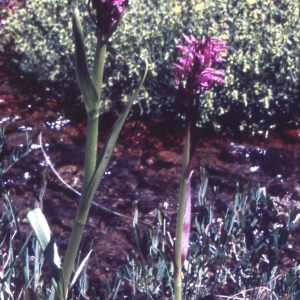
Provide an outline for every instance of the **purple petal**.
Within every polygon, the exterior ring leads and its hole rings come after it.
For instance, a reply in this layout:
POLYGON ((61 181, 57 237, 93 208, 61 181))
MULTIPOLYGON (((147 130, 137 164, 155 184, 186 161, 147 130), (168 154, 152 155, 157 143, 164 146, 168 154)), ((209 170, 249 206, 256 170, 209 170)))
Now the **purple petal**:
POLYGON ((187 41, 187 43, 191 45, 195 43, 193 42, 196 42, 196 38, 192 35, 191 34, 189 38, 187 35, 183 34, 183 38, 187 41))
POLYGON ((212 87, 217 82, 223 83, 224 81, 222 77, 225 75, 225 70, 218 70, 214 69, 216 63, 220 63, 226 60, 221 57, 221 53, 228 53, 228 47, 225 42, 220 39, 213 39, 203 36, 201 40, 197 41, 193 35, 188 36, 183 34, 183 37, 187 44, 186 46, 180 45, 176 46, 181 53, 182 51, 182 56, 177 58, 178 63, 174 65, 173 71, 175 75, 176 82, 178 82, 178 78, 183 81, 183 76, 190 79, 186 83, 193 86, 186 86, 187 90, 194 90, 195 93, 204 92, 212 87))

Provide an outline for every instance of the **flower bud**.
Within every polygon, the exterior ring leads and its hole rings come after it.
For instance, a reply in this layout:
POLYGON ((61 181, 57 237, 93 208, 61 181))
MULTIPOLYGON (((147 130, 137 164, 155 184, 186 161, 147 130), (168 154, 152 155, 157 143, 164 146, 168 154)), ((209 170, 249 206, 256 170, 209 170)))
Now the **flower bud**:
POLYGON ((107 37, 107 36, 111 35, 116 28, 115 27, 115 26, 120 20, 124 14, 128 7, 128 1, 130 0, 92 0, 92 7, 96 10, 97 20, 96 18, 96 23, 102 34, 107 37))

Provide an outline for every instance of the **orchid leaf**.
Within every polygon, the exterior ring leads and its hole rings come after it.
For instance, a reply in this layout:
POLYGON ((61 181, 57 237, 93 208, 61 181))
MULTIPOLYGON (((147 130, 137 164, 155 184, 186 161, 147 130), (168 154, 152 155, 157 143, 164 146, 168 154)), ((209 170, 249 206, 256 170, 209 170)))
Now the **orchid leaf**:
MULTIPOLYGON (((56 243, 54 242, 54 238, 52 234, 46 219, 40 208, 35 209, 30 211, 27 215, 28 219, 33 230, 36 236, 43 251, 45 257, 50 267, 53 280, 52 282, 58 295, 63 295, 63 282, 61 264, 58 252, 56 243)), ((63 299, 63 296, 60 297, 63 299)))
POLYGON ((76 75, 77 81, 83 97, 86 107, 88 113, 92 111, 97 110, 98 112, 99 106, 99 97, 93 83, 89 73, 87 64, 86 57, 84 42, 83 30, 80 19, 79 15, 79 11, 76 7, 73 14, 73 29, 75 44, 75 53, 76 75))
POLYGON ((102 149, 99 155, 97 165, 96 171, 91 182, 87 192, 86 199, 93 198, 103 176, 116 143, 117 139, 124 124, 128 115, 132 105, 140 90, 145 80, 147 74, 148 68, 148 62, 146 61, 146 66, 144 75, 136 91, 129 100, 121 113, 113 126, 109 135, 106 140, 105 144, 102 149))

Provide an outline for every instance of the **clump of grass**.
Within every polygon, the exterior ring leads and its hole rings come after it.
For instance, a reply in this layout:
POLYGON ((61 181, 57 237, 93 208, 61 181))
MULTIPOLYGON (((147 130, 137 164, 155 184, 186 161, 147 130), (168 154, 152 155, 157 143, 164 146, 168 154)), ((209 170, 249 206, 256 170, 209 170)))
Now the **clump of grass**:
MULTIPOLYGON (((298 224, 300 209, 296 207, 289 211, 285 211, 286 217, 285 221, 278 218, 283 213, 266 193, 266 189, 260 187, 254 188, 246 187, 240 192, 238 184, 233 207, 221 212, 215 213, 214 206, 218 188, 214 188, 213 199, 206 199, 206 194, 208 179, 204 176, 199 188, 197 213, 194 218, 194 226, 190 236, 188 256, 184 263, 182 275, 184 286, 184 299, 289 299, 294 300, 299 299, 300 293, 300 266, 290 258, 290 267, 288 271, 282 264, 284 253, 288 244, 292 242, 291 234, 298 224)), ((143 237, 137 222, 133 225, 137 244, 138 254, 133 253, 128 256, 128 263, 126 267, 126 278, 133 287, 133 297, 143 294, 148 299, 174 299, 173 288, 174 264, 173 257, 174 245, 171 237, 172 233, 166 231, 166 220, 162 220, 158 211, 158 222, 160 229, 151 228, 143 237)))
MULTIPOLYGON (((0 162, 0 173, 2 204, 1 202, 0 229, 0 300, 31 299, 29 300, 44 299, 54 299, 54 291, 51 279, 51 264, 45 264, 49 255, 43 249, 30 228, 26 213, 22 214, 15 208, 10 196, 10 190, 6 187, 5 183, 9 178, 9 170, 20 160, 32 152, 32 146, 41 131, 34 129, 30 137, 24 134, 24 144, 20 144, 11 150, 10 154, 4 153, 7 157, 0 162)), ((72 299, 76 299, 74 293, 84 296, 88 287, 86 271, 89 255, 87 255, 81 264, 78 263, 72 284, 72 291, 71 295, 72 299)), ((36 192, 36 201, 31 208, 42 207, 42 201, 47 184, 46 177, 46 169, 41 174, 40 190, 36 192)), ((4 148, 6 137, 4 127, 0 131, 0 153, 4 148)))
MULTIPOLYGON (((25 144, 21 144, 15 147, 8 156, 8 158, 3 160, 0 164, 0 177, 2 188, 3 211, 1 212, 0 225, 1 238, 0 243, 0 257, 1 261, 0 280, 0 299, 37 299, 34 295, 40 294, 47 295, 49 292, 49 281, 42 272, 42 268, 44 261, 44 257, 38 242, 33 236, 32 231, 25 230, 26 225, 25 216, 19 214, 15 208, 11 200, 9 191, 5 186, 4 176, 19 160, 28 155, 31 151, 31 146, 39 134, 39 130, 33 130, 31 140, 26 134, 25 144)), ((2 152, 6 137, 5 134, 5 129, 0 129, 0 151, 2 152)), ((37 198, 37 203, 42 199, 47 183, 43 180, 41 189, 37 198)))

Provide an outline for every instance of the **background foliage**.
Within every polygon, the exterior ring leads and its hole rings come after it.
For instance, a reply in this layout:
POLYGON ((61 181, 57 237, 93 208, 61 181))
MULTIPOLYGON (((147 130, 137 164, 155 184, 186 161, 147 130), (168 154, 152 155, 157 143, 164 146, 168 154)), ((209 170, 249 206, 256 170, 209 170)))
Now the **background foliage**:
MULTIPOLYGON (((109 56, 106 67, 102 112, 112 109, 119 111, 130 92, 140 78, 140 63, 142 58, 147 58, 151 66, 151 72, 148 76, 144 91, 140 94, 139 105, 135 105, 135 112, 174 118, 178 117, 183 104, 176 96, 176 90, 170 65, 176 58, 176 44, 182 44, 182 33, 195 35, 210 34, 216 38, 220 37, 227 40, 230 50, 226 67, 227 74, 225 86, 219 86, 205 95, 199 115, 199 124, 210 124, 216 129, 267 129, 276 125, 298 120, 300 75, 299 67, 300 45, 299 0, 269 0, 225 1, 221 0, 207 1, 192 0, 180 1, 139 0, 130 2, 130 9, 112 40, 109 50, 109 56)), ((84 0, 73 1, 43 0, 23 2, 7 20, 7 24, 2 31, 1 51, 9 51, 14 62, 26 73, 34 73, 46 87, 53 89, 60 95, 66 94, 75 100, 79 97, 79 92, 74 83, 75 81, 71 17, 74 6, 78 4, 83 15, 88 55, 91 62, 95 41, 95 27, 88 17, 84 0)))

